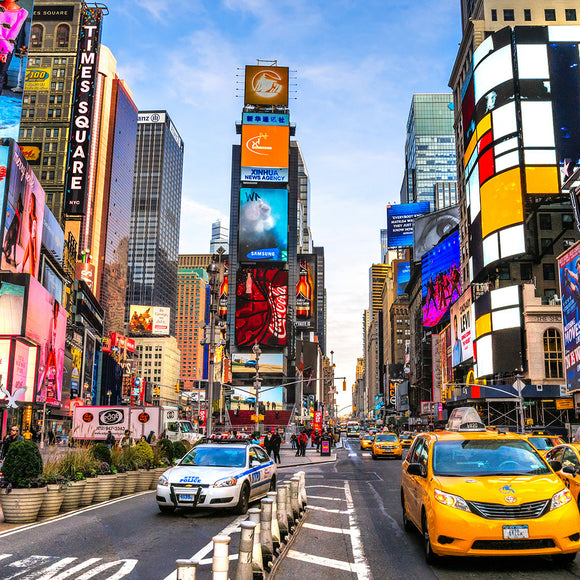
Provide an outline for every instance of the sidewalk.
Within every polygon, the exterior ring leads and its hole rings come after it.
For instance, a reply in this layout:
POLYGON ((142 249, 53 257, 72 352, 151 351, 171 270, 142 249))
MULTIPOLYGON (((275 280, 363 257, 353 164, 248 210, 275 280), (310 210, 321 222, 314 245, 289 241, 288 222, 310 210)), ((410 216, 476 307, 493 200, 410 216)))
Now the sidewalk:
POLYGON ((296 449, 292 449, 291 445, 286 443, 282 444, 280 452, 281 462, 277 468, 296 467, 334 462, 337 460, 337 449, 342 449, 342 440, 337 445, 331 449, 331 456, 323 456, 317 451, 315 447, 307 446, 305 457, 300 457, 296 456, 296 449))

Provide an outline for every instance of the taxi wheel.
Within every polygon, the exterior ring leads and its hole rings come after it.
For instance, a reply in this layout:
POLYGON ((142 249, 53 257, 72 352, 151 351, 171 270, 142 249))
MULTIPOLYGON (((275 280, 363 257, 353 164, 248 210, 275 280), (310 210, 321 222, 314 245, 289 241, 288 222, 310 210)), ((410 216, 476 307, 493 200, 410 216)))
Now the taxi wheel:
POLYGON ((158 505, 160 512, 164 514, 169 514, 174 512, 175 511, 175 507, 173 506, 168 506, 158 505))
POLYGON ((422 520, 422 530, 424 542, 424 547, 425 559, 427 564, 432 565, 437 563, 439 559, 438 555, 433 552, 430 540, 430 536, 427 521, 426 515, 423 511, 422 520))
POLYGON ((276 491, 276 482, 277 484, 276 476, 273 476, 270 483, 269 491, 276 491))
POLYGON ((414 526, 410 520, 408 518, 406 509, 405 505, 405 501, 403 492, 401 490, 401 499, 402 511, 403 527, 406 532, 411 532, 414 530, 414 526))
POLYGON ((572 553, 570 554, 558 554, 552 556, 552 560, 555 566, 560 567, 567 567, 576 560, 577 553, 572 553))
POLYGON ((248 510, 250 493, 249 485, 245 482, 240 492, 240 495, 238 503, 235 509, 235 513, 242 515, 246 514, 248 510))

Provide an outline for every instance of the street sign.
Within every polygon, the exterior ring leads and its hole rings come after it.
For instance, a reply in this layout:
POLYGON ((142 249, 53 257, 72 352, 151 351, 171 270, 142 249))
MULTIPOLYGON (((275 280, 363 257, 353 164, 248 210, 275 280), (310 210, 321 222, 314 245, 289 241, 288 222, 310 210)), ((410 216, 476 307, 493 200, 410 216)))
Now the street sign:
POLYGON ((525 386, 525 383, 518 378, 513 384, 514 389, 515 389, 519 396, 520 395, 525 386))
POLYGON ((141 383, 141 378, 137 377, 135 377, 134 382, 135 387, 140 387, 141 383))
POLYGON ((560 410, 565 409, 572 409, 574 408, 574 404, 573 399, 569 398, 565 399, 560 399, 556 400, 556 408, 560 410))

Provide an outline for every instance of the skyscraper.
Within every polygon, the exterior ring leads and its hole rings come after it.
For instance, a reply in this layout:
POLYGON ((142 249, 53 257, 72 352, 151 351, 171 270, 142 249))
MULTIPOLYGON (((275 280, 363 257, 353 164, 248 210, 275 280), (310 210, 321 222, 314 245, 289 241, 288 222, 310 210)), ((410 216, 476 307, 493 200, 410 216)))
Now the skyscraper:
POLYGON ((221 220, 216 220, 218 221, 212 223, 212 232, 210 244, 210 254, 215 254, 221 246, 223 250, 226 255, 228 253, 229 243, 229 228, 222 224, 221 220))
MULTIPOLYGON (((171 307, 170 334, 175 335, 179 233, 182 186, 183 154, 184 148, 182 139, 166 111, 145 111, 139 113, 138 122, 129 249, 129 283, 127 295, 127 304, 171 307)), ((129 312, 128 307, 125 315, 128 322, 129 312)))
POLYGON ((407 135, 405 149, 405 173, 401 193, 401 203, 407 203, 429 201, 431 211, 436 208, 434 187, 436 182, 456 180, 456 165, 455 142, 453 127, 453 99, 451 94, 414 94, 412 100, 407 125, 407 135))
POLYGON ((320 246, 313 246, 312 251, 317 257, 316 262, 317 266, 316 281, 316 297, 317 311, 316 315, 317 319, 317 330, 315 331, 322 354, 326 355, 327 308, 326 299, 325 276, 325 258, 324 247, 320 246))

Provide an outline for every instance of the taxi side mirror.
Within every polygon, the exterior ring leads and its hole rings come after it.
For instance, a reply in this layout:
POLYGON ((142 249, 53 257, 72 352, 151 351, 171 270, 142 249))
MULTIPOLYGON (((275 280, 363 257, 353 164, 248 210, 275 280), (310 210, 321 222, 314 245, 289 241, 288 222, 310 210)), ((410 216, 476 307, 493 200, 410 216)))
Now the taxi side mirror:
POLYGON ((562 471, 567 474, 574 476, 575 476, 576 472, 576 470, 574 466, 572 465, 567 465, 563 467, 562 466, 562 471))
POLYGON ((427 476, 426 475, 423 465, 419 463, 410 463, 407 468, 407 472, 409 475, 413 475, 423 477, 427 476))
POLYGON ((556 472, 561 470, 562 469, 562 465, 559 461, 553 460, 552 460, 548 462, 551 468, 556 472))

